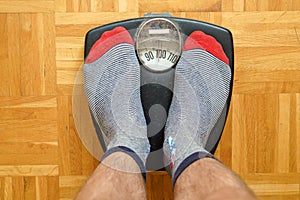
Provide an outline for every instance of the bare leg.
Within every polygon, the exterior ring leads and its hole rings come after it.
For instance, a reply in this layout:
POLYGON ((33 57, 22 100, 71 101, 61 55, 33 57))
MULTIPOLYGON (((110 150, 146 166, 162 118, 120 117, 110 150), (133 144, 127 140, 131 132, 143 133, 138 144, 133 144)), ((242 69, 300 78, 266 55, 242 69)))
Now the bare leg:
POLYGON ((143 177, 140 173, 134 173, 140 170, 139 166, 136 164, 135 160, 128 155, 124 153, 120 152, 116 152, 104 159, 104 160, 96 169, 85 185, 84 185, 79 193, 75 199, 78 200, 108 199, 146 199, 146 194, 145 183, 143 177))
POLYGON ((209 158, 203 158, 193 163, 184 170, 180 176, 179 176, 175 185, 174 192, 175 199, 185 200, 186 199, 203 199, 207 200, 228 199, 234 200, 235 199, 252 200, 257 199, 251 190, 242 181, 236 174, 216 160, 209 158))

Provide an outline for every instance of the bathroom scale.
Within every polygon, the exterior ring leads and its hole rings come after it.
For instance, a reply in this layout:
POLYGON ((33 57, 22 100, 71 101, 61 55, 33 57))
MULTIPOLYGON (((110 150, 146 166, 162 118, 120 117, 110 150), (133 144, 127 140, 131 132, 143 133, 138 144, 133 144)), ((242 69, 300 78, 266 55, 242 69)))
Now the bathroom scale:
MULTIPOLYGON (((231 32, 226 28, 201 21, 190 19, 173 17, 169 14, 146 14, 144 17, 120 21, 100 26, 88 31, 85 37, 84 57, 86 59, 93 45, 101 36, 105 31, 109 31, 119 26, 121 26, 128 30, 135 43, 136 55, 140 63, 141 91, 141 99, 145 117, 147 124, 147 134, 151 147, 146 164, 147 170, 162 170, 166 167, 163 161, 164 128, 172 98, 173 94, 174 74, 177 63, 181 56, 183 45, 187 37, 194 31, 199 30, 214 37, 222 46, 225 53, 229 60, 232 75, 229 96, 225 106, 221 114, 208 139, 205 149, 213 155, 218 145, 226 120, 229 108, 232 90, 234 67, 233 38, 231 32)), ((92 115, 86 117, 91 119, 93 127, 97 137, 93 137, 99 141, 104 152, 106 147, 102 137, 101 129, 95 121, 92 115)), ((77 123, 84 123, 82 119, 74 122, 77 123)))

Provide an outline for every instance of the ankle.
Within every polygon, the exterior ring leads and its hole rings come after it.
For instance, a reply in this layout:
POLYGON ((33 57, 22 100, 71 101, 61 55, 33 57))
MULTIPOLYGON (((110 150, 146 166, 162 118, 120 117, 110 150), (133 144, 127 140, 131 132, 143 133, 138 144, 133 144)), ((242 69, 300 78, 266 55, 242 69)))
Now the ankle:
POLYGON ((145 166, 144 161, 141 160, 137 154, 130 149, 125 147, 114 147, 114 148, 107 150, 103 156, 101 162, 101 164, 113 169, 117 171, 128 173, 141 173, 143 176, 145 180, 146 177, 146 170, 145 166))

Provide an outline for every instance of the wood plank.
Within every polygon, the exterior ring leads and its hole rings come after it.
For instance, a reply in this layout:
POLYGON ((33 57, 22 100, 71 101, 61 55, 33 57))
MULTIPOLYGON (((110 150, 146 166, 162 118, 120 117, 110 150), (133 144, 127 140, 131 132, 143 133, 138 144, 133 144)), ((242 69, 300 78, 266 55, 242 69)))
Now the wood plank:
POLYGON ((286 82, 290 81, 292 82, 296 82, 300 80, 300 74, 299 70, 292 70, 288 71, 284 70, 278 70, 270 71, 272 70, 266 71, 258 71, 254 70, 256 71, 236 71, 235 76, 235 80, 237 83, 242 82, 246 82, 250 83, 255 82, 286 82))
POLYGON ((295 184, 299 183, 300 174, 298 173, 280 173, 276 172, 274 173, 252 173, 242 174, 241 177, 249 184, 269 184, 267 183, 276 184, 295 184))
MULTIPOLYGON (((118 0, 104 1, 91 0, 91 11, 94 12, 117 12, 119 9, 119 2, 118 0)), ((124 0, 123 3, 127 1, 125 0, 124 0)))
POLYGON ((36 181, 35 177, 24 177, 24 187, 25 185, 24 192, 24 199, 36 199, 36 181))
POLYGON ((53 15, 49 14, 20 14, 21 32, 20 43, 21 47, 21 93, 23 96, 38 95, 50 95, 55 94, 56 90, 55 81, 55 61, 54 57, 55 53, 54 30, 54 20, 53 15))
MULTIPOLYGON (((221 25, 222 18, 221 15, 223 15, 219 12, 186 12, 184 18, 188 18, 193 19, 210 23, 218 25, 221 25)), ((178 17, 180 17, 179 15, 178 17)))
MULTIPOLYGON (((7 43, 8 37, 7 29, 6 25, 7 19, 7 14, 0 14, 0 22, 1 26, 0 33, 0 44, 1 42, 0 51, 0 62, 1 66, 6 66, 6 63, 8 63, 8 55, 7 51, 8 47, 8 41, 7 43)), ((7 88, 8 76, 7 67, 1 67, 0 70, 0 93, 1 96, 8 95, 9 93, 8 89, 10 88, 8 86, 7 88)))
POLYGON ((74 85, 74 84, 77 79, 77 77, 82 76, 82 71, 72 70, 73 71, 67 70, 57 70, 57 84, 62 85, 74 85))
POLYGON ((238 173, 241 174, 245 173, 247 170, 245 163, 247 160, 245 147, 246 147, 244 142, 245 140, 245 135, 246 131, 245 126, 245 114, 240 110, 243 109, 247 109, 243 106, 246 105, 250 105, 244 103, 245 100, 244 95, 234 95, 232 98, 232 104, 234 105, 232 109, 232 169, 238 173))
POLYGON ((66 0, 54 0, 55 12, 66 12, 67 8, 66 10, 66 0))
POLYGON ((4 198, 4 190, 5 192, 4 188, 5 184, 4 179, 3 177, 0 177, 0 200, 3 200, 4 198))
POLYGON ((238 59, 237 59, 236 63, 238 71, 273 71, 280 70, 289 71, 293 70, 298 71, 300 62, 297 58, 300 56, 300 47, 274 47, 270 48, 266 47, 235 47, 235 52, 238 59))
POLYGON ((118 13, 114 12, 101 12, 99 13, 56 13, 55 16, 56 25, 77 24, 97 24, 102 25, 113 22, 138 17, 137 13, 133 12, 118 13))
POLYGON ((47 199, 48 194, 46 193, 48 193, 47 188, 48 190, 47 185, 47 177, 35 177, 36 187, 36 195, 35 195, 37 200, 47 199))
POLYGON ((20 24, 19 15, 15 14, 8 14, 6 26, 7 26, 7 30, 9 34, 7 36, 7 42, 9 46, 7 50, 8 54, 8 58, 7 67, 9 67, 9 73, 4 75, 9 76, 8 84, 3 84, 7 87, 10 88, 10 95, 8 96, 16 96, 20 95, 20 60, 15 58, 21 57, 20 56, 20 45, 18 40, 19 36, 18 36, 20 24))
POLYGON ((257 146, 257 133, 261 130, 257 130, 258 125, 258 121, 262 119, 258 118, 260 117, 259 112, 261 110, 262 106, 260 106, 260 100, 258 95, 245 95, 244 98, 244 105, 245 111, 239 111, 245 115, 245 121, 243 129, 245 129, 245 133, 244 140, 240 141, 241 145, 245 144, 244 145, 243 151, 245 151, 245 159, 242 159, 242 162, 244 162, 245 170, 244 168, 244 173, 252 173, 256 172, 257 158, 257 154, 256 150, 257 146))
POLYGON ((77 186, 79 187, 72 187, 64 188, 60 188, 59 193, 59 199, 68 200, 73 200, 76 196, 79 191, 80 191, 81 187, 82 186, 77 186))
POLYGON ((300 84, 300 82, 287 81, 283 82, 279 81, 277 82, 235 82, 234 86, 234 90, 236 94, 270 94, 289 93, 295 93, 299 92, 300 84))
POLYGON ((0 154, 0 165, 45 165, 58 164, 59 160, 57 151, 53 153, 35 154, 0 154))
POLYGON ((1 142, 52 142, 56 142, 57 140, 57 123, 56 121, 44 120, 37 120, 34 119, 30 120, 8 120, 0 121, 0 133, 1 131, 0 138, 1 142))
POLYGON ((53 1, 45 0, 38 0, 40 1, 32 0, 18 0, 20 1, 12 0, 7 1, 9 0, 3 1, 4 0, 0 1, 0 13, 23 13, 28 12, 26 13, 39 12, 53 12, 54 10, 54 3, 53 1))
POLYGON ((47 199, 51 200, 52 199, 59 199, 59 176, 55 175, 57 176, 48 176, 47 179, 47 199))
POLYGON ((81 48, 58 48, 56 54, 56 56, 57 60, 70 61, 81 61, 83 62, 84 55, 84 51, 83 47, 79 47, 81 48))
POLYGON ((57 60, 56 63, 57 66, 57 70, 66 70, 73 71, 78 70, 82 67, 83 63, 83 60, 78 60, 80 61, 75 60, 67 61, 61 60, 57 60))
POLYGON ((222 3, 222 11, 228 12, 229 11, 244 11, 244 3, 246 2, 238 0, 226 1, 223 0, 222 3))
POLYGON ((10 157, 15 155, 11 155, 12 154, 20 154, 18 155, 27 154, 34 154, 38 156, 38 154, 57 154, 58 148, 58 142, 1 142, 0 145, 0 157, 1 155, 2 154, 7 155, 5 154, 10 154, 10 157))
POLYGON ((254 192, 262 199, 286 199, 284 198, 293 199, 298 199, 294 197, 299 197, 299 173, 254 173, 252 174, 245 174, 241 175, 242 177, 254 192))
MULTIPOLYGON (((64 166, 65 171, 62 171, 62 175, 69 175, 82 174, 82 170, 86 171, 86 166, 81 162, 86 160, 82 158, 83 155, 84 147, 76 131, 74 121, 71 115, 72 111, 72 107, 67 105, 71 105, 72 99, 73 98, 66 96, 59 98, 59 109, 61 105, 64 108, 68 107, 63 112, 59 113, 59 119, 65 121, 65 126, 59 126, 59 141, 61 160, 61 166, 64 166)), ((94 162, 95 162, 93 159, 92 165, 94 162)), ((87 171, 90 173, 90 170, 87 171)))
POLYGON ((59 191, 59 195, 60 199, 74 199, 75 196, 79 191, 81 187, 86 181, 88 178, 88 176, 78 175, 74 176, 60 176, 59 179, 59 186, 60 190, 59 191))
POLYGON ((50 120, 56 120, 57 112, 57 108, 25 108, 1 108, 0 106, 0 113, 3 115, 0 115, 0 120, 27 120, 31 119, 50 120))
POLYGON ((58 165, 0 165, 0 176, 53 176, 58 175, 59 171, 58 170, 58 165))
POLYGON ((290 95, 288 94, 280 94, 279 97, 279 109, 278 126, 279 124, 277 139, 277 146, 275 154, 275 172, 284 173, 290 172, 289 171, 289 167, 290 163, 289 162, 290 146, 289 141, 290 143, 290 118, 291 106, 290 101, 291 103, 290 95))
POLYGON ((290 112, 290 126, 289 149, 289 154, 290 152, 289 159, 289 172, 293 173, 297 172, 297 151, 299 148, 299 144, 297 144, 297 141, 299 141, 299 137, 297 140, 297 126, 296 122, 297 116, 296 95, 295 93, 291 95, 290 103, 291 107, 290 112))
POLYGON ((124 1, 120 0, 118 1, 119 3, 119 12, 137 12, 139 10, 138 1, 139 0, 128 0, 124 1))
POLYGON ((10 196, 1 192, 0 195, 0 199, 32 199, 43 200, 50 199, 48 200, 54 199, 58 199, 58 192, 57 194, 58 186, 58 176, 48 176, 50 177, 44 176, 14 176, 12 177, 4 177, 1 182, 6 185, 4 187, 0 187, 2 189, 8 188, 8 190, 12 192, 10 192, 10 196))
MULTIPOLYGON (((78 174, 82 174, 82 169, 83 165, 82 161, 83 161, 82 157, 83 145, 77 133, 75 128, 74 121, 71 116, 69 123, 70 123, 69 129, 69 133, 68 137, 70 138, 69 148, 69 152, 70 160, 69 160, 71 168, 70 169, 70 174, 74 175, 78 174)), ((72 110, 68 111, 71 112, 72 112, 72 110)), ((71 100, 69 97, 69 101, 71 100)))
POLYGON ((0 108, 10 109, 17 108, 56 108, 57 104, 56 98, 52 96, 42 96, 34 97, 36 96, 32 96, 28 97, 0 97, 0 108))
POLYGON ((167 186, 171 186, 172 182, 170 177, 167 172, 147 172, 147 181, 146 185, 148 193, 147 194, 148 199, 167 199, 165 200, 173 199, 172 188, 167 186))
POLYGON ((59 197, 59 195, 57 191, 59 190, 59 181, 58 176, 37 176, 36 178, 35 176, 36 188, 36 199, 39 200, 50 199, 48 200, 54 199, 58 199, 59 197))
POLYGON ((43 44, 42 55, 44 61, 42 66, 41 67, 43 71, 42 81, 43 85, 42 91, 42 95, 55 95, 56 93, 56 62, 55 57, 56 53, 55 34, 55 18, 53 13, 49 14, 43 14, 43 29, 41 30, 43 34, 42 37, 43 38, 42 43, 43 44))
POLYGON ((273 1, 275 0, 245 0, 245 11, 277 11, 284 10, 282 11, 289 10, 299 10, 300 8, 300 6, 299 1, 295 0, 279 0, 273 1))
POLYGON ((69 96, 73 95, 73 89, 74 89, 73 85, 69 85, 62 84, 58 85, 58 89, 57 92, 58 90, 58 95, 63 96, 67 95, 69 96))
POLYGON ((293 24, 281 25, 280 23, 270 24, 249 23, 249 24, 234 25, 226 26, 228 28, 232 30, 233 36, 235 38, 234 43, 236 47, 299 47, 299 24, 293 24), (265 29, 267 31, 261 31, 265 29))
MULTIPOLYGON (((95 153, 90 150, 92 149, 87 149, 88 147, 87 145, 83 144, 82 151, 82 174, 91 175, 96 167, 98 166, 100 161, 99 161, 102 156, 99 158, 98 158, 94 155, 95 153)), ((101 151, 102 152, 103 152, 102 148, 101 151)), ((103 153, 102 154, 103 156, 103 153)))
POLYGON ((85 34, 90 30, 96 27, 100 26, 101 22, 96 22, 92 24, 68 24, 56 25, 56 36, 59 37, 85 37, 85 34))
POLYGON ((2 66, 0 70, 0 96, 15 96, 20 95, 20 60, 18 59, 20 56, 20 50, 19 46, 20 46, 18 38, 19 28, 20 23, 18 14, 0 14, 1 27, 0 36, 0 55, 1 53, 0 65, 2 66))
POLYGON ((66 96, 61 96, 57 98, 58 104, 58 121, 61 123, 58 123, 58 138, 59 146, 60 166, 60 175, 70 175, 70 170, 71 166, 70 166, 69 145, 70 139, 68 135, 69 135, 69 112, 68 97, 66 96))
POLYGON ((220 157, 219 157, 223 164, 230 168, 232 168, 232 107, 233 109, 232 103, 227 117, 226 122, 222 135, 220 142, 218 147, 220 148, 220 157))
POLYGON ((262 184, 254 185, 250 184, 249 187, 253 190, 254 190, 256 194, 261 195, 270 195, 270 194, 274 195, 283 194, 287 195, 294 194, 296 195, 299 194, 299 184, 262 184))
POLYGON ((40 84, 35 85, 35 81, 40 83, 39 79, 41 75, 40 69, 39 67, 41 60, 39 56, 39 51, 34 51, 39 49, 39 44, 37 40, 36 41, 37 35, 37 30, 32 29, 38 27, 37 14, 21 14, 20 17, 21 29, 21 33, 22 37, 20 39, 21 47, 21 95, 27 96, 37 94, 41 92, 40 84))
MULTIPOLYGON (((300 16, 299 17, 300 10, 296 10, 298 11, 284 11, 264 12, 265 11, 259 12, 223 12, 222 15, 222 25, 228 28, 232 26, 237 27, 240 25, 256 24, 260 24, 262 25, 264 24, 270 27, 273 24, 282 24, 283 26, 284 27, 291 24, 298 25, 300 16)), ((251 29, 257 30, 259 30, 254 27, 251 29)), ((265 30, 268 31, 270 30, 265 30)))
POLYGON ((216 12, 221 11, 221 9, 222 1, 220 0, 202 1, 198 1, 196 0, 186 1, 183 5, 182 1, 178 0, 164 1, 156 0, 150 1, 144 0, 140 0, 139 3, 139 11, 142 12, 165 12, 166 10, 169 12, 183 12, 187 11, 192 12, 216 12))
POLYGON ((80 186, 85 183, 89 176, 80 175, 72 176, 65 176, 61 175, 59 178, 59 187, 65 187, 80 186))
POLYGON ((12 194, 14 199, 24 199, 25 193, 25 185, 26 183, 23 176, 15 176, 17 177, 12 177, 12 181, 13 189, 12 194))
POLYGON ((297 93, 296 96, 296 125, 297 129, 296 127, 297 141, 297 146, 294 147, 297 149, 297 172, 300 173, 300 93, 297 93))
POLYGON ((78 0, 76 1, 66 1, 66 11, 69 12, 87 12, 91 11, 91 0, 78 0))
POLYGON ((4 180, 4 186, 3 199, 8 200, 13 200, 13 192, 12 181, 12 177, 5 177, 4 180))
POLYGON ((83 47, 85 38, 83 37, 56 37, 56 48, 81 48, 83 47))
POLYGON ((276 143, 277 139, 276 136, 278 132, 278 95, 256 95, 255 97, 257 101, 259 110, 258 108, 257 112, 258 116, 257 120, 257 124, 255 128, 256 132, 255 134, 256 138, 255 145, 256 143, 256 159, 255 172, 263 172, 267 173, 270 172, 274 172, 274 168, 275 164, 274 159, 275 158, 274 149, 278 144, 276 143))
POLYGON ((292 195, 278 194, 280 195, 262 195, 258 196, 261 198, 259 199, 266 200, 283 200, 287 199, 292 200, 299 200, 299 196, 298 194, 292 195))

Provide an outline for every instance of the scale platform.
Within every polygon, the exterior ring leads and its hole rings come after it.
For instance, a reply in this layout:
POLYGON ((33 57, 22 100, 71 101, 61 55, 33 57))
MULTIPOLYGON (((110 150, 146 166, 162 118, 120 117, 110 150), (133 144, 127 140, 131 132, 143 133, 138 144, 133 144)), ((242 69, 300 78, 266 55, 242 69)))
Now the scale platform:
MULTIPOLYGON (((148 138, 151 146, 151 150, 147 162, 147 170, 164 170, 163 156, 164 128, 173 93, 172 92, 174 77, 174 67, 169 70, 161 72, 155 72, 147 69, 141 65, 141 99, 147 124, 148 138)), ((91 30, 86 34, 84 54, 85 58, 87 57, 93 45, 101 36, 105 32, 113 29, 119 26, 126 28, 134 39, 135 40, 137 30, 140 25, 147 20, 158 17, 167 19, 177 24, 180 30, 183 44, 188 35, 189 35, 194 31, 199 30, 214 37, 223 47, 223 49, 229 60, 232 76, 230 87, 230 93, 227 102, 217 123, 213 129, 210 135, 205 149, 214 154, 222 134, 223 129, 225 124, 229 108, 232 90, 234 67, 233 39, 231 33, 228 29, 208 23, 189 19, 172 17, 169 15, 151 15, 146 17, 132 19, 116 22, 98 27, 91 30)), ((104 152, 107 149, 101 135, 101 129, 91 115, 94 128, 104 152)))

